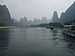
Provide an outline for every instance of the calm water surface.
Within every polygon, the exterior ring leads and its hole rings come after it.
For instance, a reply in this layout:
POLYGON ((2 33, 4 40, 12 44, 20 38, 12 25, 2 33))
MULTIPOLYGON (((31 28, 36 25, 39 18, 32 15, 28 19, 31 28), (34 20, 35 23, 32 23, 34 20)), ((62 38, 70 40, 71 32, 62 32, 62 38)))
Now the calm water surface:
POLYGON ((71 40, 68 40, 68 37, 64 37, 63 33, 62 35, 62 31, 63 30, 59 29, 53 31, 49 29, 41 28, 25 28, 27 29, 23 28, 15 28, 13 29, 0 29, 0 56, 75 56, 75 47, 74 49, 75 45, 75 42, 71 40))

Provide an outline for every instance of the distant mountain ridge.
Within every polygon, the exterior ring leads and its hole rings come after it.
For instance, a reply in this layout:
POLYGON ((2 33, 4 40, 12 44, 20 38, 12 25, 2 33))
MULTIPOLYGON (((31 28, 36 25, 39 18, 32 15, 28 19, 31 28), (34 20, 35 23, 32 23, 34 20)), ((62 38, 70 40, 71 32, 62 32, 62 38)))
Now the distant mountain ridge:
POLYGON ((58 15, 56 11, 54 11, 52 19, 53 24, 54 23, 58 23, 59 21, 58 15))

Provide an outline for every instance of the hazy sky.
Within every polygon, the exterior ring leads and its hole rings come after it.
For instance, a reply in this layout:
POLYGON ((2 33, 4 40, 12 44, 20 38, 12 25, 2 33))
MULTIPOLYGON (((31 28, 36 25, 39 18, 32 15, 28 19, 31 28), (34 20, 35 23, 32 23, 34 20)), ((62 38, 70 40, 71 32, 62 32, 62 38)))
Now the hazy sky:
POLYGON ((61 12, 66 10, 73 2, 73 0, 4 0, 4 2, 8 7, 12 17, 16 16, 14 17, 18 19, 21 17, 26 16, 30 18, 36 17, 39 18, 44 16, 45 17, 51 18, 50 17, 52 16, 52 12, 56 10, 58 12, 59 16, 61 12))

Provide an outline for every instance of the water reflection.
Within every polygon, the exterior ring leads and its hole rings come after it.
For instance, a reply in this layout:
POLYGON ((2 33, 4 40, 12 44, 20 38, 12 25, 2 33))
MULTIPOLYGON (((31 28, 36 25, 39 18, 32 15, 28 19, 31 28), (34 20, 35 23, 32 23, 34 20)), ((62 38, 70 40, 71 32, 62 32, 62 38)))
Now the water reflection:
MULTIPOLYGON (((74 51, 75 47, 74 49, 75 45, 75 39, 71 39, 67 40, 68 39, 64 40, 68 43, 68 48, 73 49, 74 51)), ((71 36, 70 38, 72 38, 71 36)), ((67 36, 67 38, 68 38, 68 37, 67 36)))
MULTIPOLYGON (((75 46, 74 45, 75 42, 71 41, 67 41, 64 39, 62 38, 66 38, 62 36, 62 33, 59 33, 63 31, 59 30, 50 30, 50 31, 46 29, 40 28, 35 28, 21 29, 17 28, 15 29, 10 29, 10 42, 8 50, 9 50, 9 54, 7 55, 12 56, 74 56, 73 53, 74 55, 74 50, 73 52, 75 46), (71 49, 72 51, 70 51, 71 49)), ((4 46, 4 47, 8 47, 8 38, 9 40, 8 36, 9 34, 7 30, 3 30, 5 31, 1 31, 0 36, 4 38, 2 39, 5 41, 2 42, 4 46)), ((5 53, 3 52, 8 53, 6 52, 4 52, 8 49, 6 48, 7 49, 2 49, 3 53, 5 53)), ((2 55, 4 54, 0 55, 0 56, 4 56, 2 55)))
POLYGON ((59 31, 56 30, 52 30, 53 35, 52 33, 53 36, 57 36, 57 32, 59 31))
POLYGON ((59 38, 57 37, 59 32, 58 31, 57 29, 53 29, 55 30, 51 30, 52 34, 53 39, 52 37, 53 40, 55 40, 59 38))
POLYGON ((68 36, 64 34, 62 35, 64 35, 64 39, 67 44, 67 48, 70 50, 70 54, 71 52, 74 56, 75 54, 75 39, 72 37, 68 36))
POLYGON ((0 56, 7 56, 8 49, 7 51, 8 47, 8 41, 9 37, 8 39, 9 31, 8 29, 0 29, 0 56))

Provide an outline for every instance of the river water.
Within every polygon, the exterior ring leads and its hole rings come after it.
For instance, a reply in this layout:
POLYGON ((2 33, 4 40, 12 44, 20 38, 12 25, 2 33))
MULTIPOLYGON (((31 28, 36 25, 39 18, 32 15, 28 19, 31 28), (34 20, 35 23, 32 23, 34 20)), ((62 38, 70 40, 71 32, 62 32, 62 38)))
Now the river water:
POLYGON ((75 42, 71 40, 67 40, 70 38, 64 36, 62 33, 62 30, 61 29, 53 30, 48 29, 44 28, 14 28, 10 29, 0 29, 0 56, 75 56, 75 47, 74 49, 75 45, 75 42))

